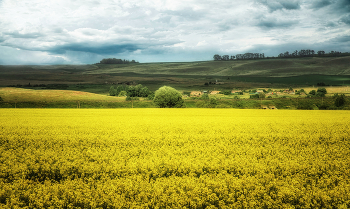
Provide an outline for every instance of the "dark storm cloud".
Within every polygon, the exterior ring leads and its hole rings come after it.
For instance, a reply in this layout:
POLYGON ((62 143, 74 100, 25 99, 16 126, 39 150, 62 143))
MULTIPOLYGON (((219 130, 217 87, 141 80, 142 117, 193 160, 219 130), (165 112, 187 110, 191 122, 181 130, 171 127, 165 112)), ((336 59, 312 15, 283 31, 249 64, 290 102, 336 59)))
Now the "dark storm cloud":
POLYGON ((339 43, 343 43, 350 42, 350 35, 346 35, 342 36, 339 36, 330 40, 330 42, 339 43))
POLYGON ((314 0, 310 7, 311 8, 316 10, 327 6, 332 4, 334 2, 330 0, 314 0))
POLYGON ((335 7, 338 10, 333 11, 336 12, 344 12, 346 13, 350 12, 350 0, 338 0, 337 2, 336 0, 335 7))
POLYGON ((350 25, 350 14, 346 15, 344 15, 340 20, 340 22, 342 22, 346 24, 350 25))
POLYGON ((268 8, 270 12, 275 12, 273 11, 285 9, 288 10, 295 10, 300 9, 300 2, 295 0, 278 0, 280 1, 274 0, 258 0, 256 1, 263 5, 264 5, 268 8))

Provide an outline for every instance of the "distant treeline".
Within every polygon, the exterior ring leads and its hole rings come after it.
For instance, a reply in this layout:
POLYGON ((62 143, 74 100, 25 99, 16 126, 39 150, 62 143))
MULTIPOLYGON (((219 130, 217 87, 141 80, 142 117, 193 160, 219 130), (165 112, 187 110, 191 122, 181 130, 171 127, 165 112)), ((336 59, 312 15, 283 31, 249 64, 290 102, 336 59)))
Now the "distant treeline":
POLYGON ((237 54, 236 56, 230 55, 225 55, 221 56, 217 54, 214 55, 214 61, 223 61, 234 60, 252 59, 256 59, 283 58, 290 58, 311 57, 327 57, 346 56, 350 56, 350 53, 346 52, 344 53, 336 51, 332 51, 327 54, 323 51, 317 51, 317 54, 314 50, 308 49, 301 49, 300 51, 296 50, 295 51, 291 53, 287 51, 278 55, 278 57, 265 57, 264 53, 253 53, 237 54))
POLYGON ((134 63, 138 63, 137 61, 133 60, 130 61, 125 59, 108 58, 107 58, 106 59, 102 59, 100 62, 100 64, 125 64, 134 63))

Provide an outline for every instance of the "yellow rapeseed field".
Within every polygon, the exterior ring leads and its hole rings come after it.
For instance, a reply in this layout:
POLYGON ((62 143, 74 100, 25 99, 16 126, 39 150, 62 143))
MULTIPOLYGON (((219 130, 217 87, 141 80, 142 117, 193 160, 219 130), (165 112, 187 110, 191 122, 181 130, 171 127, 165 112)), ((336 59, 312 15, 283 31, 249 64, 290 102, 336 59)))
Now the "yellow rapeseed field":
POLYGON ((282 111, 219 109, 34 109, 0 109, 0 208, 173 208, 350 208, 350 111, 282 111))

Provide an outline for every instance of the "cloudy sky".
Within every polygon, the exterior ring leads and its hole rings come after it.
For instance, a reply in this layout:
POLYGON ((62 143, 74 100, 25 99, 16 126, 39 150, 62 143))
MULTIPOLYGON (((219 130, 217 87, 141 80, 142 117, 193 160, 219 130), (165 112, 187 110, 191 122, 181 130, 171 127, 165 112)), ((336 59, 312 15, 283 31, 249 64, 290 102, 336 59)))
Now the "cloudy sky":
POLYGON ((350 52, 350 0, 223 0, 219 1, 201 0, 0 0, 0 64, 89 64, 98 62, 102 59, 111 57, 127 59, 134 59, 140 62, 198 61, 205 60, 211 60, 216 53, 232 55, 249 52, 264 53, 268 56, 276 56, 281 52, 305 49, 350 52))

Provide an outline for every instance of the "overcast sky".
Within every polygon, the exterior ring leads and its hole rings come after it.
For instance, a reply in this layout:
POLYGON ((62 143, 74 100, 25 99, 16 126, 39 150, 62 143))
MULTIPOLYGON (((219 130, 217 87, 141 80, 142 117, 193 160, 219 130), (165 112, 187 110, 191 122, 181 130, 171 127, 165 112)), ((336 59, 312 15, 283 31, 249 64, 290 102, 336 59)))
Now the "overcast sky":
POLYGON ((193 61, 212 60, 215 53, 232 55, 249 52, 264 53, 268 56, 276 56, 281 52, 305 49, 350 52, 350 0, 235 0, 223 0, 219 1, 201 0, 0 0, 0 64, 89 64, 98 62, 102 59, 111 57, 148 62, 193 61))

